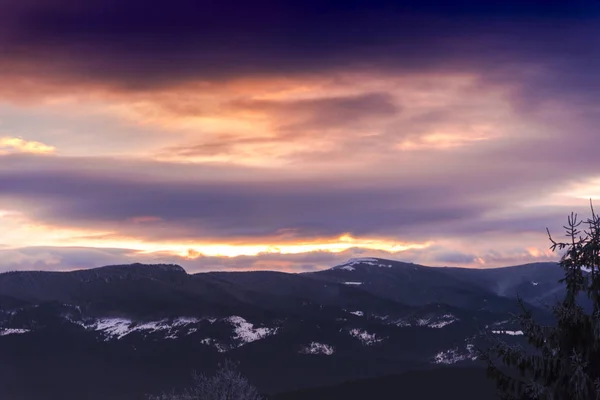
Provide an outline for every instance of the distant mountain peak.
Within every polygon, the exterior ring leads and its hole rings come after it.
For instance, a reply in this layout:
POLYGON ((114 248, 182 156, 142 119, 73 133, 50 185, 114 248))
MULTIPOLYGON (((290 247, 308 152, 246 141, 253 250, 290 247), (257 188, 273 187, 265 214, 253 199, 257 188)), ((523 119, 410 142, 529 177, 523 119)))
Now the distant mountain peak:
POLYGON ((332 270, 342 270, 353 271, 355 270, 355 266, 360 265, 365 265, 381 267, 390 268, 393 266, 392 261, 383 259, 367 257, 361 258, 350 258, 347 262, 333 267, 332 270))
POLYGON ((132 264, 110 265, 93 269, 87 270, 91 272, 95 271, 110 272, 115 272, 119 271, 124 272, 131 272, 154 273, 171 272, 188 274, 187 273, 184 268, 178 265, 174 264, 150 264, 134 263, 132 264))
POLYGON ((148 264, 135 263, 131 264, 110 265, 94 268, 77 270, 65 273, 82 281, 104 280, 121 279, 161 279, 165 277, 177 275, 178 276, 183 276, 188 274, 181 266, 172 264, 148 264))
POLYGON ((188 274, 185 269, 178 265, 172 264, 150 264, 132 263, 134 264, 112 265, 85 270, 73 271, 74 274, 84 281, 89 281, 97 279, 148 279, 156 279, 161 280, 169 277, 178 276, 182 277, 188 274))
POLYGON ((133 272, 147 274, 170 272, 187 274, 184 268, 175 264, 151 264, 134 263, 130 264, 126 264, 110 265, 86 269, 81 269, 63 272, 57 271, 12 271, 0 273, 0 276, 20 276, 49 275, 72 274, 76 275, 115 274, 133 272))

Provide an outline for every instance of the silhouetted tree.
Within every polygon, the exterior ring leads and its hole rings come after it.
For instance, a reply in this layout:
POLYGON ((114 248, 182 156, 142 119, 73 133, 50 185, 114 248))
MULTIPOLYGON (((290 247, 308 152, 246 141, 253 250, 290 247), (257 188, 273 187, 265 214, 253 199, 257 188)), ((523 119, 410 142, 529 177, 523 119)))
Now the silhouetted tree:
POLYGON ((218 368, 215 374, 211 376, 207 376, 203 374, 193 374, 194 385, 180 393, 173 392, 149 397, 149 400, 263 400, 256 388, 250 384, 248 380, 237 370, 238 364, 227 359, 223 364, 219 364, 218 368))
POLYGON ((600 220, 591 203, 591 217, 584 221, 579 221, 576 214, 571 214, 565 227, 568 241, 564 242, 555 242, 548 230, 552 250, 566 250, 559 263, 565 272, 565 277, 559 281, 566 285, 566 293, 564 299, 551 308, 557 324, 550 326, 544 326, 537 323, 520 298, 519 302, 524 312, 518 316, 524 334, 530 345, 527 349, 522 346, 512 346, 498 340, 486 351, 482 352, 482 358, 488 362, 488 375, 496 381, 502 399, 529 400, 533 399, 556 400, 583 400, 600 399, 600 220), (586 311, 576 299, 586 294, 592 304, 592 311, 586 311))

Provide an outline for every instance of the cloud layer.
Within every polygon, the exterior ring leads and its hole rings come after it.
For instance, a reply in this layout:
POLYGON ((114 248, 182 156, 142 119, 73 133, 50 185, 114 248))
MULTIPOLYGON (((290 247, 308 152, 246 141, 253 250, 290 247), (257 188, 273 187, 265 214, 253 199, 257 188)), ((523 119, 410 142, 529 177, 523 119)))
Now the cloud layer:
POLYGON ((242 4, 202 1, 139 2, 51 0, 43 3, 23 0, 3 2, 0 11, 0 214, 0 269, 67 269, 139 259, 182 262, 194 270, 216 268, 305 270, 324 267, 349 255, 365 253, 438 265, 493 266, 553 258, 547 251, 546 225, 557 230, 570 210, 585 211, 587 198, 596 197, 600 163, 596 150, 598 113, 600 6, 592 1, 492 1, 318 2, 284 3, 265 0, 242 4))

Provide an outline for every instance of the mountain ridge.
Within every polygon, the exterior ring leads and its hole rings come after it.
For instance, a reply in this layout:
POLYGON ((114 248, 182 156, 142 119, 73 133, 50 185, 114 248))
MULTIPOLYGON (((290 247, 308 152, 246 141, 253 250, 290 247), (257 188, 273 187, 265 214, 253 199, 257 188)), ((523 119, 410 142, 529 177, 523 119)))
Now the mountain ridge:
POLYGON ((385 259, 355 258, 340 266, 308 273, 289 273, 273 271, 217 271, 189 274, 180 266, 165 264, 161 266, 141 264, 109 266, 95 269, 64 272, 15 272, 0 274, 0 362, 12 367, 0 374, 0 395, 16 400, 49 398, 12 383, 18 376, 32 370, 47 371, 57 381, 64 375, 76 377, 80 385, 64 386, 54 398, 65 400, 117 398, 134 398, 181 384, 192 370, 210 372, 218 362, 228 358, 240 361, 243 371, 265 394, 326 385, 336 385, 352 379, 371 378, 446 365, 453 367, 478 364, 475 348, 483 339, 483 334, 500 336, 510 342, 520 343, 519 327, 510 320, 510 313, 519 311, 514 293, 520 292, 537 315, 549 316, 538 300, 548 290, 560 291, 560 284, 552 281, 559 270, 554 263, 494 271, 431 267, 385 259), (119 391, 94 397, 89 388, 98 386, 91 378, 118 383, 119 391), (60 364, 61 376, 55 375, 52 362, 60 364), (496 286, 499 282, 507 287, 501 296, 496 286), (82 358, 93 362, 88 369, 82 367, 82 358))
POLYGON ((346 262, 331 267, 315 271, 303 272, 287 272, 276 270, 213 270, 190 273, 183 267, 179 264, 149 263, 112 264, 103 266, 88 268, 73 269, 65 271, 47 270, 15 270, 0 272, 0 275, 40 273, 53 274, 76 273, 81 273, 85 271, 122 270, 137 268, 144 268, 167 271, 184 272, 188 275, 194 275, 217 272, 230 273, 259 272, 276 272, 284 274, 306 274, 320 272, 328 270, 337 269, 350 263, 358 263, 364 261, 378 261, 384 264, 396 266, 400 264, 407 266, 438 269, 452 269, 469 270, 486 271, 503 270, 513 268, 523 268, 548 265, 553 264, 559 266, 558 262, 549 261, 537 262, 533 262, 521 264, 496 267, 477 268, 473 267, 449 266, 431 266, 404 261, 375 257, 351 257, 346 262))

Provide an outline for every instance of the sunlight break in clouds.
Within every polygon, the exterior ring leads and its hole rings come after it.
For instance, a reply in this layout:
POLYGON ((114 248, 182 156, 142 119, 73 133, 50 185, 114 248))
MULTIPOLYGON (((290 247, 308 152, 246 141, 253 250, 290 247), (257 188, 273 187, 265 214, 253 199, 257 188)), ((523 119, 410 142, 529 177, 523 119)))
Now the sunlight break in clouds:
POLYGON ((566 190, 563 192, 559 193, 559 195, 568 196, 578 199, 586 200, 590 199, 595 200, 600 200, 600 177, 594 177, 596 178, 589 179, 583 182, 578 182, 572 185, 570 189, 566 190))
MULTIPOLYGON (((96 231, 92 229, 80 229, 62 228, 42 224, 31 221, 19 213, 0 210, 0 221, 6 230, 2 237, 1 245, 7 248, 19 248, 34 242, 36 246, 49 247, 90 247, 120 249, 138 252, 142 254, 167 253, 188 259, 192 259, 202 256, 234 257, 241 256, 254 256, 271 253, 282 254, 296 254, 320 251, 335 253, 343 252, 351 248, 359 248, 392 252, 400 252, 412 249, 424 249, 432 243, 404 243, 379 239, 355 238, 347 234, 338 237, 298 243, 264 244, 256 243, 248 245, 191 241, 180 243, 168 240, 157 242, 124 237, 115 239, 115 232, 101 231, 96 231)), ((137 223, 141 222, 156 221, 151 217, 143 217, 136 219, 137 223)))
POLYGON ((0 155, 12 153, 17 152, 23 153, 44 154, 54 153, 55 148, 46 144, 34 141, 28 141, 21 138, 11 137, 0 137, 0 155))

